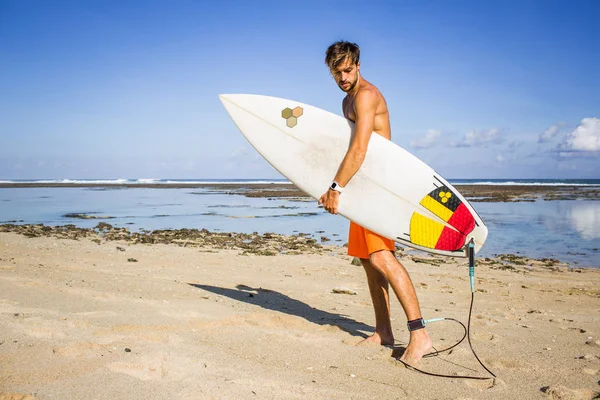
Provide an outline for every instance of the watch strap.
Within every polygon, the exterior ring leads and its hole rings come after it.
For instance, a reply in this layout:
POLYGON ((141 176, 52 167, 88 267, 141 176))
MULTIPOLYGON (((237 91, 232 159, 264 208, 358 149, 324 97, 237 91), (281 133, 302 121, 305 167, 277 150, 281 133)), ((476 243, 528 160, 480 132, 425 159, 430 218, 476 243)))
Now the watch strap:
POLYGON ((340 193, 342 193, 344 189, 339 183, 334 180, 331 184, 330 187, 331 190, 337 191, 340 193))

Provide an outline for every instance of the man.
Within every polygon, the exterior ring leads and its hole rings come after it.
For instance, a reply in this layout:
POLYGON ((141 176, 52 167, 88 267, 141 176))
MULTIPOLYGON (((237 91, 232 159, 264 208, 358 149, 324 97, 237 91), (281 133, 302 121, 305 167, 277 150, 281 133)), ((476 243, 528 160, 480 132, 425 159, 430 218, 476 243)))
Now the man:
MULTIPOLYGON (((394 339, 390 318, 388 282, 391 286, 403 308, 409 322, 410 341, 401 359, 406 362, 416 363, 432 348, 432 342, 424 327, 419 305, 414 287, 406 270, 394 255, 395 247, 394 242, 351 222, 349 231, 348 254, 360 259, 366 273, 375 313, 376 323, 375 333, 364 341, 384 345, 394 345, 394 339)), ((330 213, 337 214, 338 204, 344 188, 363 163, 372 131, 391 141, 391 132, 386 101, 377 88, 362 77, 360 73, 360 49, 356 44, 343 41, 334 43, 327 49, 325 61, 333 77, 340 88, 346 95, 342 102, 343 115, 355 123, 355 131, 347 152, 333 180, 331 187, 320 197, 319 202, 330 213)))

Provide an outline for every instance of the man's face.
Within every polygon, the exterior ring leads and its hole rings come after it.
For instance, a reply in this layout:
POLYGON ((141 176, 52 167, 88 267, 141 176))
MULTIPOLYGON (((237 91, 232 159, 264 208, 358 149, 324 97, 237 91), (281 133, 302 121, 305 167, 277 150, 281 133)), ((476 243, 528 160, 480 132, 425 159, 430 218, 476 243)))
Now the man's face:
POLYGON ((360 62, 353 64, 347 57, 343 62, 339 64, 337 68, 331 70, 332 75, 337 83, 341 90, 345 92, 349 92, 353 90, 358 82, 360 66, 360 62))

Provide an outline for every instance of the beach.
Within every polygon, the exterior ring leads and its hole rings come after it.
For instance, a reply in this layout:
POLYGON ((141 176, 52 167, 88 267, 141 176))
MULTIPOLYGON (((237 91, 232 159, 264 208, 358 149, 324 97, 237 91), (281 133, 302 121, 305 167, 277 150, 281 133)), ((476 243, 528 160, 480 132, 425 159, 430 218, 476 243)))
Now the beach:
MULTIPOLYGON (((360 399, 434 398, 439 399, 507 399, 514 398, 593 399, 600 391, 600 270, 593 268, 573 268, 555 260, 533 260, 523 256, 477 259, 471 342, 479 358, 498 378, 482 380, 432 377, 409 369, 394 359, 407 343, 406 319, 396 298, 391 305, 396 343, 393 348, 358 344, 374 330, 374 317, 364 272, 346 253, 343 245, 320 243, 301 235, 213 233, 200 230, 136 234, 105 224, 96 229, 3 225, 0 241, 0 399, 105 398, 152 399, 301 399, 305 398, 360 399)), ((425 318, 455 318, 466 325, 471 297, 466 259, 434 257, 399 250, 397 256, 411 274, 425 318)), ((477 362, 465 340, 451 352, 422 360, 419 369, 440 374, 491 377, 477 362)), ((462 337, 462 327, 451 320, 427 325, 437 350, 452 345, 462 337)))
MULTIPOLYGON (((325 212, 296 186, 283 182, 75 182, 8 182, 0 191, 0 400, 72 398, 185 399, 320 399, 510 399, 515 398, 592 399, 600 394, 600 233, 597 222, 600 208, 598 185, 475 184, 458 186, 491 229, 488 241, 476 259, 475 292, 469 337, 450 351, 422 359, 417 369, 453 378, 431 376, 408 368, 397 360, 409 340, 405 315, 394 295, 391 304, 395 346, 364 345, 360 342, 374 332, 374 315, 365 275, 359 262, 346 254, 348 220, 325 212), (468 340, 483 364, 495 378, 478 363, 468 340)), ((397 245, 396 255, 411 274, 425 319, 452 318, 468 326, 471 297, 467 259, 436 256, 397 245)), ((459 322, 446 320, 426 326, 438 351, 460 342, 464 332, 459 322)))

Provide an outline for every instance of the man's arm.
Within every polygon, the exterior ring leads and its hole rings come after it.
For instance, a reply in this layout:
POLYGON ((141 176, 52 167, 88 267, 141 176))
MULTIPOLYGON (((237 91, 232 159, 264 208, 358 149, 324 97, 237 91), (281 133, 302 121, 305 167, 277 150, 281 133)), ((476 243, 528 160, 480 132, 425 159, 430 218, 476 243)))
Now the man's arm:
POLYGON ((340 166, 334 179, 344 188, 358 170, 362 164, 365 158, 370 138, 374 128, 374 121, 376 113, 377 101, 377 96, 372 90, 366 90, 359 93, 355 99, 354 105, 356 116, 354 135, 348 150, 340 166))

